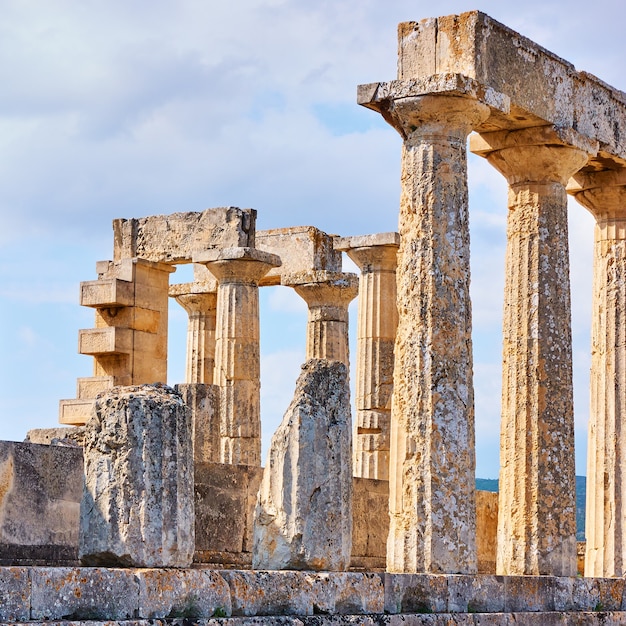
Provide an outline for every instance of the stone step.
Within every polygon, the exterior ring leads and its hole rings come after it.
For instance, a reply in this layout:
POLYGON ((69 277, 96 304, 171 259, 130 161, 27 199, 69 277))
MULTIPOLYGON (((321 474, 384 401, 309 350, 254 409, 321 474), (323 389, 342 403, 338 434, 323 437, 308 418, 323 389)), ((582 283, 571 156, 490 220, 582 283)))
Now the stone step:
POLYGON ((132 332, 129 328, 111 327, 101 328, 85 329, 79 330, 79 354, 96 356, 97 355, 130 354, 132 350, 132 332))
POLYGON ((441 575, 424 575, 326 572, 217 570, 208 568, 158 569, 83 567, 0 567, 0 623, 87 623, 112 622, 126 624, 184 623, 160 620, 170 618, 193 619, 185 624, 227 624, 247 626, 270 624, 300 624, 304 626, 381 625, 421 625, 544 626, 572 624, 626 624, 623 579, 441 575), (234 618, 222 622, 212 617, 234 618))
POLYGON ((626 623, 626 613, 622 612, 547 612, 525 613, 487 613, 465 614, 453 613, 437 614, 365 615, 268 616, 221 618, 214 617, 201 619, 185 616, 153 619, 109 620, 76 619, 57 621, 43 621, 9 622, 15 626, 111 626, 115 624, 122 626, 291 626, 515 626, 576 626, 611 625, 618 626, 626 623))
POLYGON ((132 306, 134 302, 134 291, 135 285, 131 282, 126 281, 115 278, 109 279, 101 279, 93 281, 85 281, 80 283, 80 304, 83 306, 97 308, 117 308, 127 306, 132 306))

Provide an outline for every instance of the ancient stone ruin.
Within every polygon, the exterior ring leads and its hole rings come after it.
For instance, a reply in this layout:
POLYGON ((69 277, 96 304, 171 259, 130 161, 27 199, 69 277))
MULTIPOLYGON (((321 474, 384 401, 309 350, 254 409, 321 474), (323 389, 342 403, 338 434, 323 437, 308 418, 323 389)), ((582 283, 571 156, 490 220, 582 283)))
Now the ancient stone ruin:
POLYGON ((626 624, 626 451, 626 337, 626 96, 478 11, 399 25, 398 79, 358 87, 358 103, 381 114, 403 139, 399 233, 332 236, 310 226, 256 231, 256 211, 231 207, 114 221, 113 260, 96 263, 97 280, 81 283, 81 305, 95 309, 95 328, 79 331, 79 351, 94 358, 93 376, 78 379, 76 398, 60 401, 60 423, 71 428, 31 432, 26 444, 0 443, 0 622, 93 622, 233 624, 626 624), (490 494, 476 493, 466 150, 485 157, 509 182, 504 320, 500 490, 497 507, 490 494), (594 266, 591 395, 584 576, 577 576, 572 368, 567 211, 568 192, 596 217, 594 266), (267 467, 261 468, 260 371, 258 290, 267 284, 293 288, 307 303, 306 361, 291 404, 273 439, 267 467), (186 378, 173 390, 166 386, 168 299, 173 297, 189 315, 186 378), (358 295, 356 356, 348 352, 348 304, 358 295), (171 285, 175 265, 193 262, 194 282, 171 285), (350 411, 348 373, 351 363, 356 381, 355 412, 350 411), (361 275, 342 272, 343 252, 356 262, 361 275))

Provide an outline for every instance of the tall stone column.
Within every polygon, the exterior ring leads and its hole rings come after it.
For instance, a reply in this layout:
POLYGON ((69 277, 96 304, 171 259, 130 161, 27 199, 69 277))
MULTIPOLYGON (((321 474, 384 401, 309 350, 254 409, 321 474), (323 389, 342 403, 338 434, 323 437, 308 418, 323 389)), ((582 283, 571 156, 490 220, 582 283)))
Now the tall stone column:
POLYGON ((626 170, 575 174, 567 189, 596 218, 594 252, 592 346, 587 482, 586 538, 585 575, 599 577, 623 577, 626 573, 626 170))
POLYGON ((506 177, 509 185, 503 331, 503 374, 498 536, 496 572, 502 575, 541 575, 576 576, 576 558, 575 485, 571 323, 566 181, 585 164, 592 147, 588 141, 572 132, 565 134, 550 126, 508 132, 495 132, 472 137, 471 150, 483 156, 506 177))
POLYGON ((335 240, 335 249, 346 252, 360 269, 357 339, 356 380, 356 417, 354 443, 354 476, 374 479, 389 480, 389 466, 391 395, 393 387, 394 344, 398 320, 396 301, 396 277, 397 253, 400 241, 398 233, 383 233, 375 235, 339 238, 335 240))
POLYGON ((348 309, 348 305, 358 294, 358 279, 355 274, 320 270, 294 274, 283 277, 283 284, 290 286, 305 300, 308 306, 308 315, 306 349, 306 359, 322 359, 342 361, 349 368, 348 309))
POLYGON ((214 382, 220 387, 220 435, 221 459, 222 463, 260 466, 261 460, 259 307, 258 302, 258 282, 272 268, 280 265, 280 257, 252 248, 226 248, 228 249, 203 251, 194 254, 194 263, 203 263, 218 280, 216 326, 216 344, 214 382))
POLYGON ((379 111, 403 138, 397 281, 398 325, 395 346, 394 385, 391 420, 390 465, 390 526, 387 550, 387 570, 391 572, 475 573, 477 569, 476 542, 474 416, 472 366, 470 280, 466 142, 469 132, 488 117, 491 109, 479 99, 486 93, 468 77, 444 75, 420 82, 400 81, 359 87, 359 103, 379 111))
POLYGON ((185 310, 189 316, 187 336, 186 372, 185 383, 194 383, 213 384, 215 357, 215 342, 217 295, 217 290, 203 292, 195 291, 196 287, 191 283, 170 286, 170 294, 185 310))

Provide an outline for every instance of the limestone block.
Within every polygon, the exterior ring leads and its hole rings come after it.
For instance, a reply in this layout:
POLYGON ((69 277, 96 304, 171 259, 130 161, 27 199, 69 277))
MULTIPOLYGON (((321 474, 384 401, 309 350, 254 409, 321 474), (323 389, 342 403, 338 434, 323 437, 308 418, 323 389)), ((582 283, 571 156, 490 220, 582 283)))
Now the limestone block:
POLYGON ((31 620, 120 620, 133 618, 137 615, 139 590, 136 572, 130 570, 95 568, 33 568, 30 572, 32 589, 31 594, 31 620))
POLYGON ((441 575, 411 574, 394 574, 386 573, 384 585, 385 592, 384 609, 386 613, 396 614, 401 613, 438 613, 447 611, 447 576, 441 575))
POLYGON ((4 568, 0 568, 0 622, 5 622, 28 621, 30 617, 30 587, 29 572, 27 568, 15 567, 8 567, 4 568))
POLYGON ((99 376, 97 377, 82 377, 77 379, 77 399, 93 399, 101 392, 110 389, 116 384, 113 376, 99 376))
POLYGON ((306 572, 264 572, 227 570, 220 573, 230 585, 232 602, 232 615, 302 615, 348 613, 352 614, 381 613, 383 609, 384 593, 382 577, 376 574, 326 572, 322 573, 306 572))
POLYGON ((333 237, 312 226, 305 226, 265 230, 256 233, 256 248, 279 256, 282 263, 280 267, 271 269, 260 281, 261 286, 281 284, 281 276, 305 271, 322 270, 340 272, 342 268, 342 261, 340 252, 333 247, 333 237))
POLYGON ((139 571, 137 575, 139 586, 139 615, 144 618, 207 618, 217 614, 221 617, 231 617, 231 602, 229 586, 217 571, 205 569, 191 570, 149 569, 139 571))
POLYGON ((143 385, 132 387, 117 387, 100 395, 95 401, 93 414, 86 427, 85 448, 85 488, 81 505, 80 543, 79 554, 84 564, 153 567, 185 567, 191 564, 194 546, 193 456, 190 414, 181 397, 168 387, 161 385, 143 385))
POLYGON ((101 307, 113 308, 131 306, 134 301, 134 286, 132 282, 120 280, 116 278, 81 282, 80 289, 80 302, 81 306, 94 307, 101 307))
POLYGON ((389 527, 389 520, 388 501, 389 487, 387 481, 353 477, 353 515, 351 569, 364 569, 368 570, 385 568, 386 543, 389 527))
POLYGON ((133 335, 130 329, 126 328, 110 327, 104 328, 84 329, 79 331, 79 353, 87 355, 122 354, 130 354, 133 349, 133 335))
POLYGON ((225 565, 250 565, 252 542, 251 536, 253 514, 262 474, 262 468, 244 465, 230 465, 214 463, 198 463, 195 467, 196 561, 218 563, 225 565))
POLYGON ((67 446, 82 447, 84 440, 84 436, 85 432, 84 427, 60 427, 58 428, 34 429, 28 431, 25 439, 25 443, 50 445, 62 445, 67 446))
POLYGON ((305 363, 297 383, 294 397, 271 441, 268 461, 264 471, 254 523, 253 567, 257 569, 285 569, 344 570, 349 566, 352 536, 351 422, 347 368, 342 363, 313 359, 305 363))
POLYGON ((180 394, 191 413, 193 436, 194 463, 209 462, 219 462, 220 455, 219 434, 219 388, 214 385, 195 383, 175 385, 175 391, 180 394))
POLYGON ((75 562, 78 539, 78 527, 80 500, 82 488, 82 451, 75 447, 50 446, 27 443, 0 442, 0 564, 6 563, 5 559, 17 563, 40 562, 46 559, 58 562, 75 562))
POLYGON ((398 78, 407 81, 448 73, 460 73, 510 97, 511 104, 510 116, 492 115, 485 123, 485 130, 501 128, 513 129, 539 125, 539 120, 565 128, 575 128, 581 133, 606 145, 610 153, 624 157, 626 149, 622 139, 626 131, 625 99, 624 94, 585 72, 577 72, 571 64, 486 15, 477 11, 401 24, 398 30, 399 45, 398 78))
POLYGON ((247 246, 254 246, 256 211, 249 209, 241 209, 234 207, 221 207, 206 210, 202 212, 186 212, 129 219, 117 219, 113 221, 114 239, 114 260, 137 257, 151 261, 169 263, 191 262, 193 250, 247 246))
POLYGON ((90 417, 93 405, 93 400, 89 399, 77 399, 73 400, 59 400, 59 423, 65 425, 83 425, 90 417))

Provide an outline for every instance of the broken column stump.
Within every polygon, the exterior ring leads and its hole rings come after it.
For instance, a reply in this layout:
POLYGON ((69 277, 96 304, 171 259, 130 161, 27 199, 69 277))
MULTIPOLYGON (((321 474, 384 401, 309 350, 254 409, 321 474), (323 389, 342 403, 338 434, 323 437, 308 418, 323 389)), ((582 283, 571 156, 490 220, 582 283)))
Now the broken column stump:
POLYGON ((351 421, 347 367, 339 361, 312 359, 304 364, 296 386, 294 397, 279 427, 272 438, 268 461, 265 467, 254 518, 253 569, 300 569, 342 571, 347 569, 350 563, 352 531, 351 421))
POLYGON ((99 395, 95 401, 93 414, 87 425, 84 450, 85 484, 81 505, 79 557, 84 565, 151 567, 187 567, 191 565, 194 549, 194 514, 192 428, 189 412, 181 397, 165 385, 156 384, 127 387, 116 387, 99 395))

